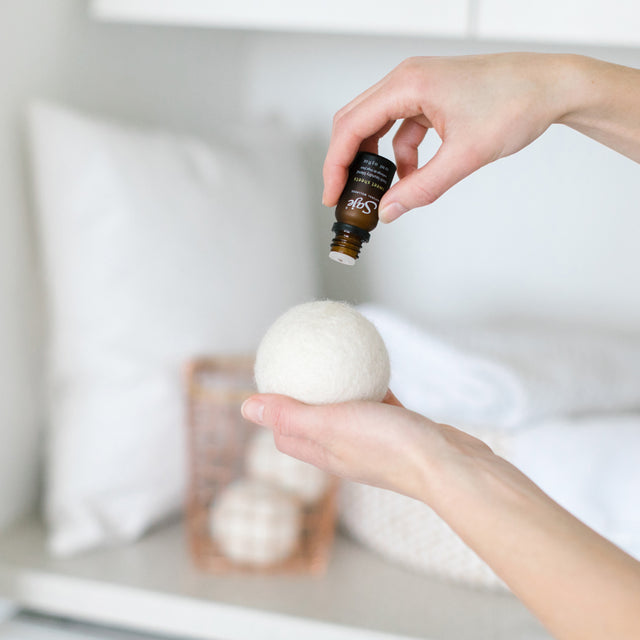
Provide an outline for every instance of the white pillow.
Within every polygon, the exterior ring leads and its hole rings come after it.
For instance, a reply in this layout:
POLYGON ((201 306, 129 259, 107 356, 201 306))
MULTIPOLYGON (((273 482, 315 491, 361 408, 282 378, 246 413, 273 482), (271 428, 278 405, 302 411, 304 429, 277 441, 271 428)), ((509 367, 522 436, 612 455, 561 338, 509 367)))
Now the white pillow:
POLYGON ((187 357, 208 353, 252 353, 269 324, 288 307, 315 297, 316 284, 308 202, 303 185, 300 154, 293 143, 276 125, 225 127, 218 141, 208 142, 163 132, 138 130, 45 104, 31 109, 30 125, 37 205, 49 315, 50 428, 48 442, 45 504, 52 552, 66 554, 103 544, 135 539, 152 524, 178 510, 183 498, 185 474, 181 369, 187 357))

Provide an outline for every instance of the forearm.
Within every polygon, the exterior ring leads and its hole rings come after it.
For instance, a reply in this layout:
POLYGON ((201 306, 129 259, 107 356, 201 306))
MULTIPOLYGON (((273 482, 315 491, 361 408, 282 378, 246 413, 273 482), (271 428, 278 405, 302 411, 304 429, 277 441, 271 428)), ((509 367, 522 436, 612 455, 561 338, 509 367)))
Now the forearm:
POLYGON ((640 70, 581 56, 564 56, 568 81, 562 89, 567 92, 567 111, 557 120, 640 163, 640 70))
POLYGON ((621 640, 640 638, 640 564, 570 515, 513 466, 485 449, 444 446, 449 448, 440 454, 440 463, 428 465, 430 476, 425 485, 430 487, 426 500, 472 549, 486 561, 520 599, 559 640, 584 640, 610 638, 621 640))
POLYGON ((533 612, 558 640, 637 640, 640 636, 640 564, 566 512, 512 465, 496 455, 480 440, 446 425, 437 424, 402 407, 391 393, 383 403, 358 401, 327 405, 307 405, 281 395, 259 394, 246 401, 242 408, 244 418, 273 429, 278 449, 339 476, 396 491, 425 502, 502 578, 520 600, 533 612))

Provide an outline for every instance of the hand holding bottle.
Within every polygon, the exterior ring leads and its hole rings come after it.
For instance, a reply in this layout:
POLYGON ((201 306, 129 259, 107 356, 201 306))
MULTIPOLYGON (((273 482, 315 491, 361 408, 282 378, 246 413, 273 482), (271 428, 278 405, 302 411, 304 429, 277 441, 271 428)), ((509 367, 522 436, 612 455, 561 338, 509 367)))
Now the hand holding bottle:
POLYGON ((482 166, 520 150, 537 138, 553 123, 564 123, 638 161, 640 155, 640 71, 581 56, 525 53, 507 53, 494 55, 444 58, 419 57, 406 60, 380 81, 340 110, 335 116, 332 136, 324 166, 324 204, 335 206, 346 180, 349 165, 359 150, 376 153, 378 141, 397 121, 401 120, 393 144, 400 179, 383 198, 380 207, 380 220, 390 222, 410 209, 432 203, 452 186, 482 166), (422 167, 418 169, 418 147, 431 127, 442 141, 439 151, 422 167))

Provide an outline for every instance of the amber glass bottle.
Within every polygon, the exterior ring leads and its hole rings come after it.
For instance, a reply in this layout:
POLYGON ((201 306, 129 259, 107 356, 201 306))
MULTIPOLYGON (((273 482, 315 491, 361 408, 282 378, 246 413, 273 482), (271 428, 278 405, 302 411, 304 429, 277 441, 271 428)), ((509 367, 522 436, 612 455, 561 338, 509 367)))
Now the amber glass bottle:
POLYGON ((335 211, 336 222, 331 229, 335 235, 331 245, 330 258, 342 264, 353 265, 358 257, 362 244, 369 241, 371 231, 378 225, 378 208, 381 199, 391 185, 396 168, 393 162, 379 155, 367 152, 359 152, 350 167, 348 179, 335 211))

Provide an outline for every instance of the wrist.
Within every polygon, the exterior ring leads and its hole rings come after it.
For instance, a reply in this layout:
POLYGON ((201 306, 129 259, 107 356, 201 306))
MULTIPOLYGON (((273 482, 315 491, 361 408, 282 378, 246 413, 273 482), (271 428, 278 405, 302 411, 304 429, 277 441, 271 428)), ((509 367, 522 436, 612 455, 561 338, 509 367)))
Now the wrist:
POLYGON ((494 484, 501 471, 501 464, 508 464, 496 454, 484 442, 462 431, 446 425, 437 425, 437 430, 432 431, 430 440, 421 450, 420 467, 422 471, 421 485, 422 489, 419 498, 443 517, 453 502, 472 500, 479 487, 485 487, 489 484, 494 484))
POLYGON ((572 64, 573 70, 570 75, 569 91, 572 95, 568 108, 557 121, 568 126, 617 151, 640 163, 640 70, 595 59, 581 56, 573 56, 572 64))
POLYGON ((637 91, 640 78, 639 70, 580 55, 562 55, 564 70, 562 77, 565 86, 563 107, 556 122, 581 130, 592 128, 606 127, 608 120, 616 117, 616 103, 624 101, 625 96, 637 91))
POLYGON ((437 444, 431 443, 428 455, 429 460, 424 462, 423 491, 419 497, 461 535, 468 524, 468 517, 474 513, 486 514, 506 508, 514 512, 527 512, 533 504, 547 501, 547 496, 525 475, 505 459, 494 453, 490 447, 477 438, 451 427, 439 424, 440 430, 437 444))
POLYGON ((466 434, 461 438, 454 436, 451 440, 445 432, 443 445, 432 455, 438 458, 431 465, 423 501, 469 546, 482 558, 504 579, 507 574, 503 569, 501 554, 495 555, 496 545, 508 558, 518 554, 528 531, 536 531, 540 521, 557 523, 561 530, 565 525, 566 513, 519 470, 480 441, 466 434), (507 521, 512 524, 505 527, 507 521))
POLYGON ((580 117, 582 113, 590 108, 596 97, 591 86, 592 65, 600 62, 585 56, 574 54, 551 54, 554 64, 546 64, 548 60, 543 62, 546 72, 545 78, 547 89, 546 93, 550 111, 549 123, 571 125, 571 122, 580 117))

